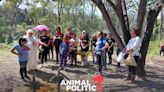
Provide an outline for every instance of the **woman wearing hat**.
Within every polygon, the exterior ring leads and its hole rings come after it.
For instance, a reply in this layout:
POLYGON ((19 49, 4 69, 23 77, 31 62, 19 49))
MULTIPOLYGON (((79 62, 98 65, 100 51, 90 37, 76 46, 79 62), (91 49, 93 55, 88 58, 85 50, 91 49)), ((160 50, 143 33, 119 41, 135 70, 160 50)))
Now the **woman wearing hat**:
POLYGON ((27 44, 30 49, 28 59, 27 69, 28 71, 32 70, 36 70, 37 68, 36 69, 37 61, 37 40, 35 36, 33 31, 30 29, 29 29, 26 34, 26 36, 25 36, 27 40, 27 44))

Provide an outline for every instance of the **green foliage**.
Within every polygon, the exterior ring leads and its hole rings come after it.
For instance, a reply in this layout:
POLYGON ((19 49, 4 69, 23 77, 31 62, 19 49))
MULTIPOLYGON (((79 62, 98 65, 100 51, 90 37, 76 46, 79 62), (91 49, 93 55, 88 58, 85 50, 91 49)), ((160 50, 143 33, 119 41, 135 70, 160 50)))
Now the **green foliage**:
POLYGON ((151 41, 149 45, 148 52, 149 55, 159 55, 160 47, 160 41, 158 40, 154 41, 151 41))
POLYGON ((7 25, 5 22, 6 21, 2 21, 5 19, 0 18, 0 43, 4 43, 5 41, 5 37, 6 39, 5 35, 11 32, 11 30, 7 25))
POLYGON ((151 41, 159 40, 160 38, 160 20, 157 19, 154 26, 153 33, 151 37, 151 41))

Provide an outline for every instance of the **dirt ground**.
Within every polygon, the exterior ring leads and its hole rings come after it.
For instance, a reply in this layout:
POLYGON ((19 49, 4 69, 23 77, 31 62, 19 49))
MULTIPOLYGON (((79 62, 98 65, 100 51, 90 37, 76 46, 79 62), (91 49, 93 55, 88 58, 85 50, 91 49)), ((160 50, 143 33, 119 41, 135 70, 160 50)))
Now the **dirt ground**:
MULTIPOLYGON (((33 81, 33 75, 34 77, 35 75, 35 80, 34 82, 23 82, 20 78, 19 73, 19 65, 17 61, 17 57, 16 56, 9 53, 5 53, 5 56, 2 52, 0 55, 0 92, 57 92, 57 82, 61 78, 57 77, 57 70, 59 65, 54 62, 50 61, 43 67, 41 69, 38 64, 38 70, 29 72, 29 75, 32 79, 31 81, 33 81)), ((152 56, 147 58, 146 62, 146 66, 147 80, 145 81, 141 80, 138 78, 136 78, 136 83, 130 83, 126 81, 124 81, 124 77, 125 79, 127 73, 127 69, 124 64, 119 68, 116 67, 116 62, 115 62, 111 65, 107 65, 107 70, 104 70, 103 72, 105 79, 103 83, 103 91, 101 92, 164 92, 164 57, 156 56, 152 56)), ((79 67, 69 67, 69 63, 66 71, 62 71, 63 74, 70 79, 87 79, 92 80, 90 79, 94 76, 97 69, 96 65, 92 63, 91 58, 90 56, 89 59, 89 64, 83 67, 77 66, 79 67)), ((80 61, 80 56, 78 56, 78 61, 80 61)), ((62 88, 60 92, 65 92, 62 88)))

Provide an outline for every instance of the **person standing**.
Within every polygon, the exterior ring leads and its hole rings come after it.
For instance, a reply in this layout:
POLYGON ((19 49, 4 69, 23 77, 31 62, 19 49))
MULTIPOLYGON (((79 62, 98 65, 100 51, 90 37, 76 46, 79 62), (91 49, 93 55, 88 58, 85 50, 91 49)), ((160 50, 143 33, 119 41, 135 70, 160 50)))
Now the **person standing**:
MULTIPOLYGON (((103 69, 106 70, 107 70, 107 54, 106 56, 108 49, 107 47, 104 52, 102 54, 102 60, 103 64, 102 62, 103 66, 103 69)), ((103 37, 106 41, 108 44, 109 44, 107 36, 107 33, 103 33, 103 37)))
POLYGON ((81 66, 83 66, 86 61, 87 63, 87 58, 88 58, 87 54, 89 50, 89 38, 88 34, 84 29, 83 32, 81 36, 80 37, 80 44, 82 55, 81 54, 82 61, 81 66))
POLYGON ((111 33, 109 33, 109 38, 110 42, 109 40, 108 54, 109 60, 109 64, 112 64, 112 56, 113 54, 115 41, 114 38, 113 38, 111 33))
POLYGON ((70 39, 70 43, 69 48, 71 49, 69 49, 71 61, 71 66, 73 66, 73 62, 75 62, 75 67, 77 64, 77 46, 76 39, 72 39, 74 38, 70 39))
POLYGON ((30 49, 28 59, 27 67, 27 71, 34 70, 38 69, 36 67, 36 66, 38 62, 37 61, 37 40, 35 36, 34 37, 34 33, 33 30, 29 29, 27 32, 25 38, 26 36, 27 41, 27 45, 30 49))
POLYGON ((43 32, 42 36, 40 36, 39 42, 41 45, 41 62, 43 65, 46 61, 47 63, 47 56, 49 48, 48 47, 50 43, 50 40, 48 36, 47 35, 47 30, 43 30, 43 32))
POLYGON ((56 30, 55 34, 55 38, 54 42, 56 54, 56 63, 58 63, 59 59, 59 54, 60 56, 59 49, 60 45, 62 41, 61 38, 64 36, 62 32, 60 27, 57 27, 56 30))
POLYGON ((53 62, 54 58, 53 50, 54 46, 54 39, 52 34, 48 29, 48 36, 50 40, 50 45, 47 47, 49 48, 48 55, 50 60, 50 53, 51 51, 52 59, 51 59, 53 62))
MULTIPOLYGON (((65 37, 67 41, 65 42, 69 45, 70 45, 71 42, 69 41, 72 39, 76 39, 76 34, 72 31, 72 27, 70 25, 67 29, 67 33, 66 33, 65 37)), ((71 61, 71 56, 69 51, 68 54, 68 60, 71 61)), ((69 47, 70 47, 71 46, 69 46, 69 47)))
MULTIPOLYGON (((133 56, 136 63, 138 62, 139 58, 139 52, 141 45, 141 40, 139 36, 137 36, 137 29, 133 28, 131 32, 130 31, 131 37, 131 38, 128 43, 125 49, 127 54, 132 54, 132 56, 133 56)), ((135 82, 136 70, 136 66, 129 66, 128 64, 128 75, 126 79, 127 80, 131 80, 131 82, 135 82)))
POLYGON ((109 46, 106 40, 105 38, 104 40, 103 33, 104 32, 100 31, 98 33, 98 38, 97 39, 95 51, 97 52, 95 52, 96 54, 96 58, 98 65, 98 71, 101 75, 103 66, 102 65, 103 61, 102 57, 103 53, 106 53, 106 50, 108 47, 109 46))
POLYGON ((98 37, 94 34, 91 41, 91 49, 92 53, 93 63, 97 62, 96 61, 95 52, 94 54, 96 45, 97 38, 98 37))
POLYGON ((19 44, 14 46, 15 47, 11 48, 10 52, 12 52, 12 53, 17 55, 18 56, 18 60, 20 65, 20 69, 19 72, 20 70, 21 79, 26 82, 26 79, 24 78, 30 79, 29 75, 28 77, 27 74, 27 68, 26 70, 28 59, 28 51, 31 49, 27 46, 27 42, 26 38, 21 37, 20 39, 19 37, 19 44))
POLYGON ((66 43, 67 39, 68 38, 64 38, 63 40, 63 36, 61 39, 62 41, 60 45, 60 66, 58 70, 63 70, 61 69, 66 70, 67 61, 67 57, 69 49, 69 45, 66 43))

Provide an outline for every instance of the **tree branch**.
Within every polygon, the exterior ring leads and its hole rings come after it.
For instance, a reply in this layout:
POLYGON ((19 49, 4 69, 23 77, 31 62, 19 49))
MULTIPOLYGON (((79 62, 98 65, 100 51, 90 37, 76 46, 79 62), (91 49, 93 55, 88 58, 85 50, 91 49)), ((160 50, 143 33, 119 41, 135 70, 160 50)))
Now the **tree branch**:
POLYGON ((115 11, 117 11, 116 6, 111 0, 106 0, 112 7, 115 11))
POLYGON ((109 30, 112 34, 116 42, 119 46, 119 48, 123 49, 125 47, 121 39, 116 31, 116 30, 113 24, 107 11, 104 5, 101 0, 92 0, 92 2, 96 4, 96 5, 99 9, 100 10, 105 21, 109 30))
POLYGON ((144 21, 146 10, 146 8, 147 0, 140 0, 139 8, 138 12, 137 21, 137 25, 138 33, 140 36, 141 33, 144 21))

